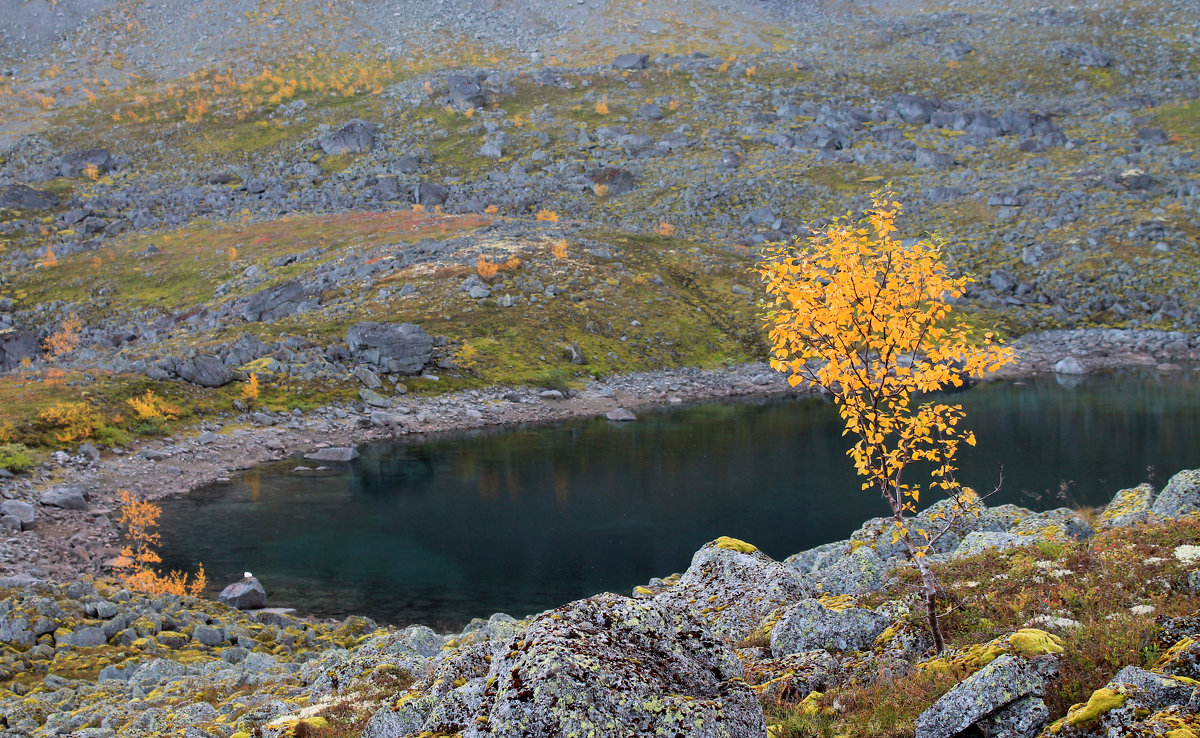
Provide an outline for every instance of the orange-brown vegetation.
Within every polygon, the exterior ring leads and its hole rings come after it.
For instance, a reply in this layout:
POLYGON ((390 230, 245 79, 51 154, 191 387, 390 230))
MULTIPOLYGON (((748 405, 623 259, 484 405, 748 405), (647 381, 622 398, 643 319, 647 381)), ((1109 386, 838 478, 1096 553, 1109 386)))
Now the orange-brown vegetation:
POLYGON ((189 582, 189 575, 174 570, 165 575, 159 573, 154 567, 163 560, 156 550, 161 542, 161 536, 156 530, 162 509, 153 503, 137 499, 128 490, 117 490, 121 505, 118 523, 125 528, 126 542, 112 566, 118 578, 127 588, 152 594, 167 594, 197 597, 208 583, 202 564, 193 579, 189 582))

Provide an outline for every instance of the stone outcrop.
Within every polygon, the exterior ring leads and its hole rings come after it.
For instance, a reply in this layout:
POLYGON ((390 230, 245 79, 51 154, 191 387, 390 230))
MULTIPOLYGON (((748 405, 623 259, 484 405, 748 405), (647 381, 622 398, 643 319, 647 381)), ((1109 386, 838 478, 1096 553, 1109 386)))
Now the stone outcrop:
POLYGON ((840 652, 867 650, 891 622, 891 618, 863 608, 829 606, 816 599, 806 599, 784 611, 779 621, 772 630, 770 641, 772 655, 776 657, 817 649, 840 652))
POLYGON ((384 373, 414 374, 420 372, 432 356, 433 340, 421 327, 410 323, 391 323, 361 322, 348 329, 346 340, 352 357, 384 373))
POLYGON ((234 380, 233 372, 217 357, 212 355, 198 355, 187 359, 180 360, 175 363, 174 370, 177 376, 186 381, 203 387, 214 388, 223 386, 234 380))
POLYGON ((745 638, 774 610, 794 603, 812 594, 811 588, 794 568, 773 560, 749 544, 730 538, 721 538, 704 545, 694 556, 690 566, 676 584, 655 597, 655 602, 667 610, 688 613, 731 643, 736 643, 745 638))
POLYGON ((535 620, 522 634, 495 651, 482 681, 466 680, 459 689, 468 692, 443 699, 454 707, 426 719, 422 730, 461 731, 465 738, 525 735, 618 735, 627 736, 686 735, 701 738, 748 738, 767 735, 764 717, 756 697, 742 679, 742 666, 718 637, 652 602, 608 594, 574 602, 535 620))

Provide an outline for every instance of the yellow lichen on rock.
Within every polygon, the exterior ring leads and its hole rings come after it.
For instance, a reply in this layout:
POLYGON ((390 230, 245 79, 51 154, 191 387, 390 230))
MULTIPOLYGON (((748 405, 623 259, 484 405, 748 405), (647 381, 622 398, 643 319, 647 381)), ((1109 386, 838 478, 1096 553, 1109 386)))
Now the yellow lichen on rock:
POLYGON ((1044 654, 1059 654, 1064 652, 1064 643, 1060 637, 1039 629, 1026 628, 1017 631, 1008 637, 1008 641, 1014 652, 1027 657, 1031 657, 1044 654))
POLYGON ((757 547, 738 539, 726 536, 723 536, 716 539, 714 543, 717 548, 727 549, 737 551, 743 553, 753 553, 758 551, 757 547))
POLYGON ((854 604, 854 597, 851 595, 839 595, 823 594, 818 599, 821 605, 830 610, 840 612, 852 608, 854 604))
POLYGON ((1095 723, 1105 714, 1112 710, 1121 707, 1125 702, 1128 696, 1107 687, 1094 691, 1087 703, 1068 712, 1066 719, 1067 724, 1076 727, 1086 726, 1095 723))

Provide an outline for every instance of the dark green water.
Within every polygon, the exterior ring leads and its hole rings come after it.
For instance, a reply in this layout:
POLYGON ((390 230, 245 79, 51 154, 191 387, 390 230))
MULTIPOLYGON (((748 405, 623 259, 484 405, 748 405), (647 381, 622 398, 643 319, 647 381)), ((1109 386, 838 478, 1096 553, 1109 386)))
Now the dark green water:
MULTIPOLYGON (((519 617, 602 591, 626 592, 639 583, 685 569, 693 552, 706 541, 725 534, 752 542, 775 558, 847 536, 867 518, 886 513, 883 501, 858 489, 834 407, 819 398, 799 400, 701 405, 643 414, 638 422, 622 424, 596 419, 366 448, 358 461, 323 476, 289 474, 294 461, 263 468, 165 504, 162 525, 165 565, 190 569, 198 559, 218 585, 252 570, 268 590, 271 604, 331 615, 357 613, 395 624, 420 622, 448 629, 501 610, 519 617)), ((1003 487, 990 503, 1013 502, 1036 508, 1105 503, 1115 490, 1151 479, 1158 487, 1177 469, 1200 467, 1200 373, 1189 371, 1171 375, 1092 376, 1070 389, 1049 378, 985 385, 952 396, 963 405, 980 444, 961 458, 959 479, 985 492, 996 485, 1003 465, 1003 487)))

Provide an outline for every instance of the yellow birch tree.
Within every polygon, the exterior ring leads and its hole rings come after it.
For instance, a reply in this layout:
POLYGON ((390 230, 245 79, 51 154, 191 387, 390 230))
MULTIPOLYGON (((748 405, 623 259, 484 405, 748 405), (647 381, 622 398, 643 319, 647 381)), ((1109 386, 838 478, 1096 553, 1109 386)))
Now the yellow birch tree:
POLYGON ((864 491, 877 490, 892 511, 894 542, 900 541, 920 573, 929 627, 937 651, 945 648, 937 611, 939 585, 926 557, 932 545, 960 519, 980 514, 980 495, 955 480, 954 456, 961 444, 975 445, 975 435, 961 426, 963 408, 934 401, 914 405, 915 395, 963 385, 964 377, 979 377, 1015 360, 1011 349, 997 345, 990 331, 974 342, 968 325, 950 318, 951 302, 962 296, 971 278, 950 276, 942 257, 942 246, 937 240, 901 241, 894 236, 901 205, 887 193, 874 193, 872 207, 862 220, 839 219, 806 242, 768 247, 758 268, 773 302, 765 316, 773 348, 772 367, 787 373, 793 386, 807 382, 832 394, 853 446, 849 451, 864 491), (914 461, 932 469, 927 489, 945 495, 952 503, 929 530, 910 526, 924 487, 904 475, 914 461))

